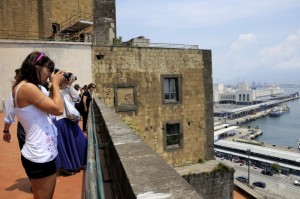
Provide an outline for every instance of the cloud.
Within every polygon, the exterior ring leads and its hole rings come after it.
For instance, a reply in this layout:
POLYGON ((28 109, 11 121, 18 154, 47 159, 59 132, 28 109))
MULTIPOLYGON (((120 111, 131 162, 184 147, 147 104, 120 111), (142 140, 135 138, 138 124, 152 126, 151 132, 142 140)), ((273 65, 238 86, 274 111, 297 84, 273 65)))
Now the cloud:
POLYGON ((233 21, 255 18, 261 18, 265 16, 273 16, 277 11, 282 10, 289 9, 288 5, 292 5, 295 7, 300 6, 300 2, 297 0, 279 0, 275 1, 271 0, 258 1, 248 1, 232 0, 224 2, 224 0, 215 0, 211 1, 203 0, 174 0, 170 1, 152 0, 150 4, 148 0, 133 0, 125 1, 117 0, 117 16, 119 16, 122 21, 128 24, 151 28, 159 28, 178 29, 183 28, 208 27, 226 24, 233 21))
POLYGON ((258 70, 262 77, 270 78, 269 71, 285 74, 286 79, 290 78, 288 69, 295 73, 300 72, 300 53, 299 41, 300 35, 300 27, 299 23, 296 19, 300 17, 300 0, 255 0, 251 1, 241 0, 229 0, 225 2, 224 0, 174 0, 170 1, 152 0, 150 4, 148 0, 128 0, 126 1, 116 0, 117 12, 117 32, 125 41, 138 36, 142 35, 149 39, 154 43, 164 43, 191 44, 198 45, 200 49, 212 49, 213 77, 217 79, 234 79, 249 76, 249 78, 256 78, 258 70))
POLYGON ((246 48, 248 49, 249 46, 252 46, 253 43, 256 43, 257 39, 256 36, 252 33, 246 33, 248 34, 243 34, 239 35, 238 40, 232 44, 230 48, 231 53, 233 53, 239 50, 242 50, 246 48))
MULTIPOLYGON (((226 62, 226 67, 218 67, 214 74, 219 78, 222 76, 233 79, 240 77, 247 78, 247 75, 253 79, 259 76, 267 79, 270 78, 270 72, 274 74, 285 74, 287 81, 289 78, 287 75, 290 70, 294 73, 300 72, 300 30, 295 33, 288 35, 282 40, 276 43, 274 43, 268 46, 263 42, 260 41, 255 34, 251 33, 240 34, 234 42, 229 46, 227 53, 225 52, 216 55, 213 61, 215 65, 222 66, 226 62)), ((272 80, 276 79, 274 76, 272 80)), ((285 78, 279 77, 283 80, 285 78)))
POLYGON ((277 44, 275 44, 271 46, 263 48, 260 52, 260 60, 262 64, 266 65, 270 68, 277 69, 282 69, 286 70, 291 69, 300 69, 300 53, 299 55, 300 49, 300 30, 294 34, 288 35, 285 40, 277 44))

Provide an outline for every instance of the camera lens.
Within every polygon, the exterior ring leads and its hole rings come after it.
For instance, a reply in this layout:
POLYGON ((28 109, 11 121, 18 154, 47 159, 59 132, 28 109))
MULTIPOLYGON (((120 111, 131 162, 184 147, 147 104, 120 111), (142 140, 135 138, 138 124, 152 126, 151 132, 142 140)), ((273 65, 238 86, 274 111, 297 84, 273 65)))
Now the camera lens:
POLYGON ((72 75, 72 73, 70 73, 64 72, 63 76, 68 80, 70 80, 70 78, 72 75))
POLYGON ((54 74, 58 72, 60 70, 58 68, 54 68, 54 74))

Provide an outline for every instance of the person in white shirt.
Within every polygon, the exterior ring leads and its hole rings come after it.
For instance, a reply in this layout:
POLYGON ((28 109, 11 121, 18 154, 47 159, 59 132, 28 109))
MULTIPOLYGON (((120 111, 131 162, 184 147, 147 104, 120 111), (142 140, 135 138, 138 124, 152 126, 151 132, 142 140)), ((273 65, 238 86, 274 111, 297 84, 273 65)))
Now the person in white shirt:
POLYGON ((72 85, 75 80, 72 75, 69 80, 67 79, 60 84, 61 93, 65 102, 65 109, 63 115, 57 116, 54 122, 57 128, 58 134, 58 141, 57 145, 58 153, 56 160, 57 167, 63 175, 71 175, 76 173, 74 172, 79 172, 81 168, 85 168, 87 157, 87 139, 78 124, 78 120, 76 121, 69 119, 66 110, 70 106, 69 111, 77 112, 78 118, 80 118, 80 114, 75 107, 75 101, 80 100, 80 95, 72 85))
MULTIPOLYGON (((9 93, 9 95, 8 99, 5 104, 5 110, 4 125, 3 136, 3 140, 7 142, 10 142, 11 138, 11 135, 9 129, 12 123, 13 124, 14 123, 14 119, 15 115, 14 109, 13 98, 12 93, 9 93)), ((26 134, 22 125, 20 122, 18 122, 17 127, 17 136, 20 150, 22 150, 22 148, 25 142, 25 134, 26 134)), ((40 90, 46 95, 48 96, 49 94, 46 88, 40 85, 39 86, 40 90)), ((20 69, 16 69, 15 71, 15 75, 14 79, 16 79, 16 78, 19 73, 20 69)))
POLYGON ((74 88, 77 92, 79 96, 79 99, 76 99, 75 104, 75 108, 78 109, 76 110, 80 112, 80 106, 81 96, 81 92, 79 84, 75 84, 74 87, 74 88))
POLYGON ((14 111, 18 119, 21 123, 26 133, 25 142, 21 151, 21 160, 26 173, 31 180, 34 198, 52 199, 56 182, 56 168, 55 159, 57 155, 57 130, 52 120, 49 115, 57 116, 63 114, 64 106, 63 100, 60 93, 59 84, 65 79, 61 70, 56 73, 53 73, 55 64, 50 58, 43 53, 35 51, 29 54, 22 63, 19 74, 16 79, 12 87, 12 92, 14 103, 14 111), (40 90, 38 85, 42 85, 46 83, 50 76, 52 86, 51 88, 52 96, 51 98, 47 96, 40 90))

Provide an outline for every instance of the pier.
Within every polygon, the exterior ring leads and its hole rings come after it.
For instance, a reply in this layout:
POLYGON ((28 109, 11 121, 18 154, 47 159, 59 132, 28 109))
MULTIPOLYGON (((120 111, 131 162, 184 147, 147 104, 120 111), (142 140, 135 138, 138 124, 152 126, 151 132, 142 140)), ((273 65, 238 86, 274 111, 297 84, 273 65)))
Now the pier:
POLYGON ((294 97, 287 98, 280 100, 274 100, 258 104, 247 106, 239 106, 230 104, 230 105, 223 104, 217 106, 222 106, 220 107, 216 107, 215 105, 214 116, 219 118, 220 121, 234 125, 237 125, 245 123, 269 115, 271 112, 272 108, 288 101, 295 100, 300 98, 300 96, 292 96, 294 97))

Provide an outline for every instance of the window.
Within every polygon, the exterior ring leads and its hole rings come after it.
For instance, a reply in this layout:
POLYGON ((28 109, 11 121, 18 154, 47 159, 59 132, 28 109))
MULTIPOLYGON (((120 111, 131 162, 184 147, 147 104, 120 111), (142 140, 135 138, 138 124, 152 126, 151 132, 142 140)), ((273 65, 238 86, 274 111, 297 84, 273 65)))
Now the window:
POLYGON ((182 128, 180 123, 178 122, 167 122, 169 123, 165 123, 165 134, 165 148, 166 150, 173 149, 177 149, 182 147, 182 128))
POLYGON ((56 23, 52 23, 52 33, 55 34, 59 32, 60 30, 60 25, 56 23))
POLYGON ((181 77, 178 75, 162 75, 161 79, 162 83, 162 92, 163 103, 176 103, 181 101, 181 77))

